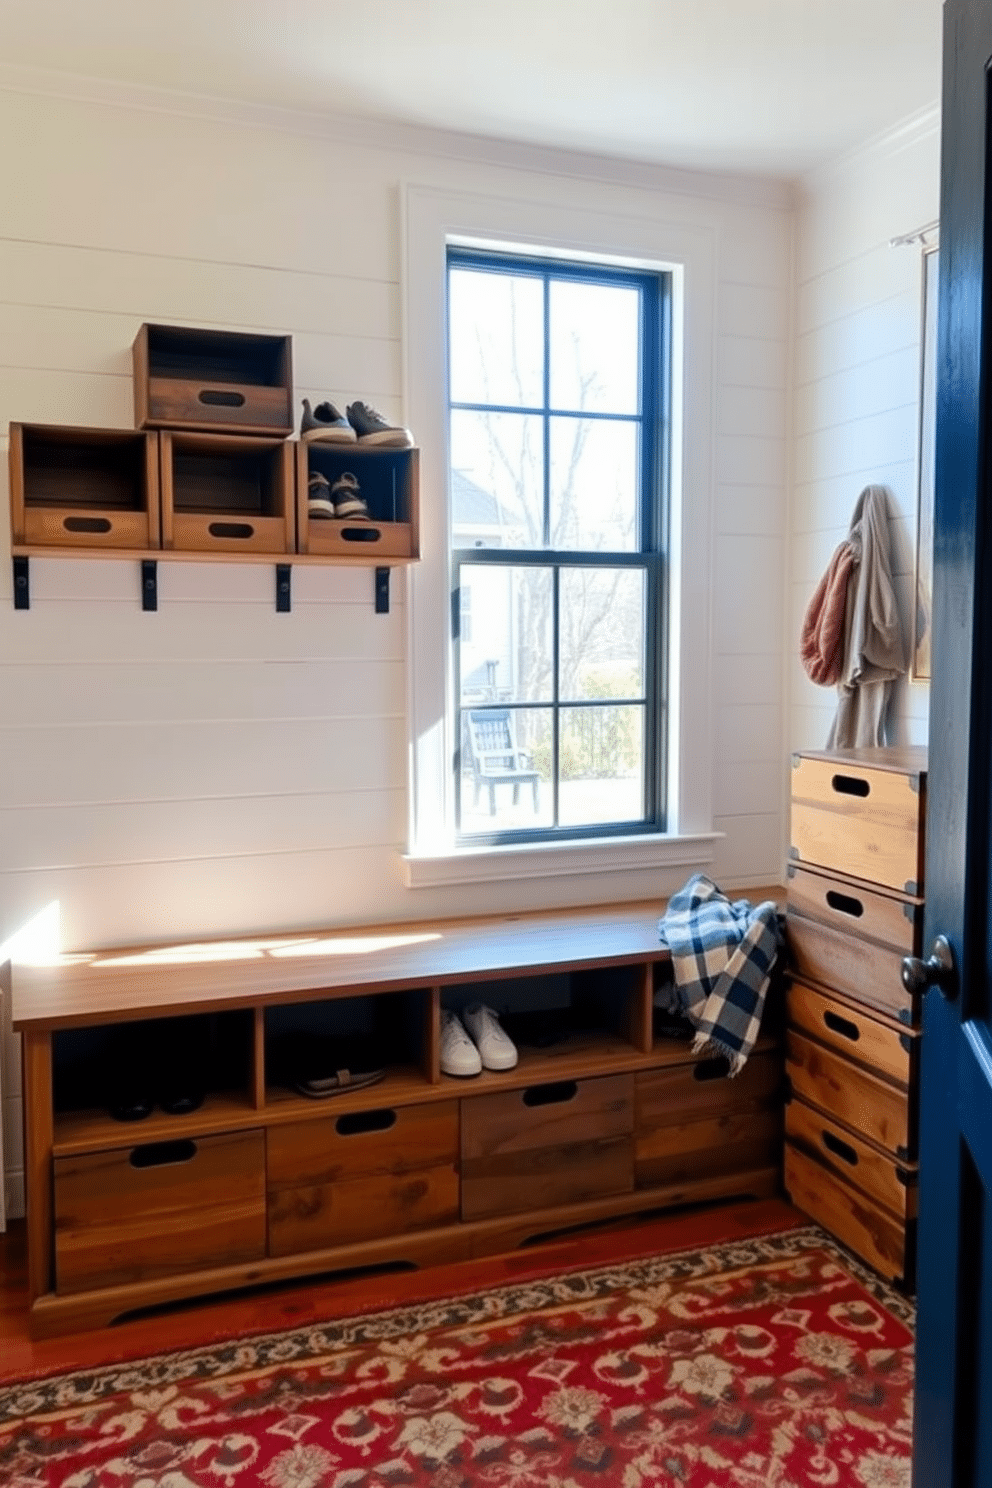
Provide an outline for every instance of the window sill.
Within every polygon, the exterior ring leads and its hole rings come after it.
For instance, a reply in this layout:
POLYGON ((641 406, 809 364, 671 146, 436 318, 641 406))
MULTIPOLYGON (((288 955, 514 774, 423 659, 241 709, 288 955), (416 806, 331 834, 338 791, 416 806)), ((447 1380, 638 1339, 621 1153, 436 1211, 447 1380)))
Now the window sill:
POLYGON ((454 885, 621 872, 674 867, 704 870, 713 859, 713 844, 722 836, 719 832, 684 835, 655 835, 550 843, 473 847, 402 855, 407 888, 430 888, 454 885))

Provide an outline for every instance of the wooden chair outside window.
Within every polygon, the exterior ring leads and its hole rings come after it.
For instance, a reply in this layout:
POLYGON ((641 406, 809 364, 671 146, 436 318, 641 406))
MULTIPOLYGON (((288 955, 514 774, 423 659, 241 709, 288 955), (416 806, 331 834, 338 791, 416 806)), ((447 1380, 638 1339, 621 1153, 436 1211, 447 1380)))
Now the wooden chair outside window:
POLYGON ((513 788, 513 804, 518 804, 520 784, 530 783, 532 789, 534 812, 539 811, 538 792, 539 772, 531 767, 531 759, 528 752, 517 747, 512 712, 508 709, 486 709, 466 712, 467 729, 474 784, 474 803, 478 804, 482 786, 488 789, 490 815, 495 815, 495 786, 509 782, 513 788))

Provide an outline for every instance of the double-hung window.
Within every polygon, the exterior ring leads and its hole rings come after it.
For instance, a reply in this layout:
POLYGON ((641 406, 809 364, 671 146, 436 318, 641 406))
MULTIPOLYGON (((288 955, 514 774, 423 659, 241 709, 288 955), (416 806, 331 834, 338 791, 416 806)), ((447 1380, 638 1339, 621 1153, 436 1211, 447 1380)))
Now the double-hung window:
POLYGON ((671 285, 669 274, 449 247, 447 261, 449 470, 455 811, 457 840, 466 843, 548 840, 666 830, 665 696, 666 564, 670 427, 671 285))

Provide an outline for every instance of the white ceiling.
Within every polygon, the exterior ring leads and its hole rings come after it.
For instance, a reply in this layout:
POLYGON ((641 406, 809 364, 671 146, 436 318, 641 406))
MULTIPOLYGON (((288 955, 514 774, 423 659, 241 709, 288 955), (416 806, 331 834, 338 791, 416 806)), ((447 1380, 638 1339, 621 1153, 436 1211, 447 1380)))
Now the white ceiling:
POLYGON ((0 0, 0 82, 34 69, 303 112, 390 119, 500 138, 591 150, 678 166, 796 176, 936 103, 939 97, 941 0, 169 0, 167 0, 0 0))

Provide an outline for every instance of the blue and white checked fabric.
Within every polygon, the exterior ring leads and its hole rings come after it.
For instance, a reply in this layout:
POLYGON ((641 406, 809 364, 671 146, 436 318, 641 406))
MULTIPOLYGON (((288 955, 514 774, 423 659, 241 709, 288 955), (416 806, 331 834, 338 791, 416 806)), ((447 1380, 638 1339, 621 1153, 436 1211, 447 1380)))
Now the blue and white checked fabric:
POLYGON ((674 986, 655 993, 655 1003, 671 1013, 683 1012, 696 1031, 692 1052, 722 1054, 729 1059, 731 1077, 739 1072, 758 1038, 765 999, 778 950, 777 907, 771 900, 754 907, 745 898, 732 903, 705 875, 696 875, 672 897, 659 923, 660 938, 671 951, 674 986))

